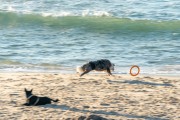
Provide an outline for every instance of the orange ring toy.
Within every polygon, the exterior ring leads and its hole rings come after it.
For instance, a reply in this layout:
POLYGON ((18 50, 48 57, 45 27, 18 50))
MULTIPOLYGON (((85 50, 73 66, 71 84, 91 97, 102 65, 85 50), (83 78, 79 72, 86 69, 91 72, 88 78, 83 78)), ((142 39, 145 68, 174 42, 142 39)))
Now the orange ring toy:
POLYGON ((134 65, 130 68, 130 72, 131 76, 136 76, 140 73, 140 69, 139 66, 135 65, 134 65), (135 74, 132 73, 132 69, 134 68, 138 68, 138 72, 135 74))

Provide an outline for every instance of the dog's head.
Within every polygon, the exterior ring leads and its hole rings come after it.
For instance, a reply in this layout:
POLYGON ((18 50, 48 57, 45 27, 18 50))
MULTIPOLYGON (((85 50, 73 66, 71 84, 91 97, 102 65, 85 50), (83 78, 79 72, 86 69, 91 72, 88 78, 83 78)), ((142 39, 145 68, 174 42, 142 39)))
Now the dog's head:
POLYGON ((32 93, 33 89, 32 88, 29 92, 26 88, 24 89, 26 97, 28 97, 32 95, 32 93))
POLYGON ((110 68, 113 72, 114 70, 114 68, 115 64, 111 64, 110 68))

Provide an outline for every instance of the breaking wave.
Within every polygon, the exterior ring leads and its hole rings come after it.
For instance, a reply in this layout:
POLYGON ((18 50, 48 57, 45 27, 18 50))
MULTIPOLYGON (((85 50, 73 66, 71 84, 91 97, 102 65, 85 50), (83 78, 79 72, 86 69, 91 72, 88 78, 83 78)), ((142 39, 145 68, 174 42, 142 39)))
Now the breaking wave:
POLYGON ((134 20, 126 18, 119 18, 108 15, 108 13, 97 13, 100 15, 85 15, 78 16, 69 13, 65 13, 57 15, 58 14, 54 15, 49 13, 19 13, 13 12, 1 11, 0 14, 0 26, 11 27, 17 27, 21 26, 25 27, 32 26, 44 26, 61 29, 68 28, 81 28, 89 30, 93 30, 114 31, 127 31, 144 32, 161 31, 165 31, 180 32, 180 21, 178 20, 165 21, 149 20, 134 20))

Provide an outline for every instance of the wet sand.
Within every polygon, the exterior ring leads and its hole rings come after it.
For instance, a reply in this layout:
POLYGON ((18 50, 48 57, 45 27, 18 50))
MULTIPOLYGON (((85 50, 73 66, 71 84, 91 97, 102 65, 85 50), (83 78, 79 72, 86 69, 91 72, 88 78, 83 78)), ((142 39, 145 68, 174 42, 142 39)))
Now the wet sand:
POLYGON ((141 75, 137 77, 133 77, 129 75, 122 75, 118 74, 113 76, 108 76, 105 74, 88 74, 80 77, 76 74, 43 73, 0 73, 0 89, 1 93, 0 98, 0 119, 9 120, 11 119, 18 120, 30 119, 28 120, 42 119, 74 120, 82 119, 91 115, 95 115, 103 118, 109 120, 113 119, 116 120, 158 120, 170 119, 171 120, 176 120, 180 119, 180 77, 157 76, 145 75, 141 75), (26 100, 24 90, 24 88, 33 89, 33 94, 40 96, 47 96, 54 99, 59 99, 59 102, 41 106, 23 106, 26 100))

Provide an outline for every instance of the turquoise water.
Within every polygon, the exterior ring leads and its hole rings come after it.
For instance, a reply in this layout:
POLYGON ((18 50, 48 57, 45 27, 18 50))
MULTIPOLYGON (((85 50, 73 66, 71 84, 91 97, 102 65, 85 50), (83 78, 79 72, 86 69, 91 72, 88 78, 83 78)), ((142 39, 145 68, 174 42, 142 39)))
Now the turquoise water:
POLYGON ((158 74, 180 74, 180 11, 179 13, 180 4, 180 0, 154 0, 150 1, 144 0, 140 1, 136 0, 114 0, 86 1, 74 0, 73 2, 68 0, 41 0, 37 1, 33 0, 23 0, 5 1, 0 0, 0 71, 27 71, 60 72, 64 71, 73 72, 76 66, 81 65, 89 61, 104 58, 109 59, 116 65, 115 72, 126 74, 132 65, 138 65, 141 69, 141 73, 158 74))

